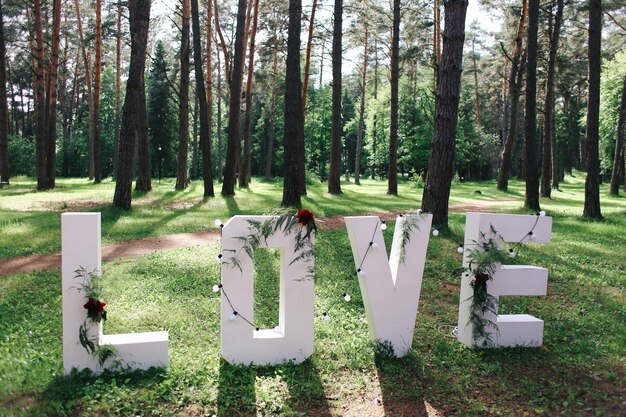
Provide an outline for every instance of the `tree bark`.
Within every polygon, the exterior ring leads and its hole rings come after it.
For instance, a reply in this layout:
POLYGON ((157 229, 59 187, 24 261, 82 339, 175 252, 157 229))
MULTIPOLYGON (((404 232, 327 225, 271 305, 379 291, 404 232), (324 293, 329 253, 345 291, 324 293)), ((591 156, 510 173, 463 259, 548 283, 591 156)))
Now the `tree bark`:
POLYGON ((330 165, 328 183, 328 192, 331 194, 341 194, 341 184, 340 186, 341 174, 340 169, 341 161, 342 121, 342 36, 342 24, 343 4, 343 0, 335 0, 334 5, 333 41, 332 50, 332 107, 331 140, 330 165))
POLYGON ((363 59, 363 66, 361 70, 361 83, 360 87, 361 91, 361 99, 359 113, 359 117, 357 137, 355 156, 355 164, 354 181, 356 185, 360 185, 361 156, 364 130, 365 103, 366 93, 366 88, 368 57, 368 26, 366 23, 365 28, 365 35, 363 59))
POLYGON ((440 44, 441 40, 440 33, 440 0, 434 0, 434 14, 433 37, 433 56, 434 64, 433 62, 434 74, 434 87, 433 89, 436 95, 438 87, 438 80, 439 66, 441 62, 441 49, 440 44))
POLYGON ((228 134, 228 139, 226 159, 224 171, 224 176, 221 194, 226 197, 235 195, 234 189, 236 180, 237 158, 241 137, 241 128, 240 124, 241 116, 241 95, 243 71, 243 60, 245 55, 244 46, 244 39, 246 0, 238 0, 237 23, 235 37, 235 49, 231 74, 230 87, 230 92, 228 134))
POLYGON ((300 142, 304 143, 304 121, 302 109, 302 87, 300 71, 300 41, 302 4, 301 0, 289 0, 289 21, 287 47, 287 57, 285 89, 284 119, 291 122, 285 124, 284 131, 284 180, 282 206, 301 206, 301 197, 302 193, 301 186, 299 165, 299 150, 300 142))
POLYGON ((198 0, 191 0, 191 10, 193 30, 193 44, 194 62, 196 81, 196 93, 198 97, 200 118, 200 143, 202 154, 202 164, 204 191, 203 197, 214 197, 214 190, 212 172, 211 141, 208 122, 208 111, 207 101, 202 63, 202 51, 199 16, 198 0))
POLYGON ((610 194, 617 196, 619 193, 620 180, 624 174, 624 139, 626 119, 626 76, 624 76, 621 100, 620 105, 617 128, 617 134, 614 159, 610 187, 610 194))
POLYGON ((113 172, 115 177, 117 171, 120 130, 120 112, 121 90, 121 53, 122 31, 121 23, 122 17, 122 3, 118 1, 117 10, 117 20, 116 43, 116 72, 115 103, 114 134, 113 163, 113 172))
MULTIPOLYGON (((212 26, 213 8, 210 0, 207 0, 207 52, 206 61, 207 65, 206 74, 206 83, 207 87, 206 91, 207 97, 207 114, 208 136, 209 152, 212 153, 213 125, 213 78, 212 74, 213 70, 212 61, 212 26)), ((211 176, 211 196, 214 196, 213 181, 213 170, 212 165, 213 161, 211 160, 210 170, 211 176)), ((221 138, 220 141, 220 148, 218 146, 219 158, 221 164, 221 138)), ((218 167, 218 178, 220 173, 220 167, 218 167)), ((218 119, 218 129, 220 126, 220 122, 218 119)))
POLYGON ((434 134, 424 190, 423 194, 422 207, 423 211, 433 213, 433 224, 439 227, 448 227, 448 203, 454 168, 455 137, 461 81, 463 51, 465 20, 468 2, 464 0, 448 0, 444 5, 444 41, 438 83, 436 102, 434 134))
POLYGON ((508 99, 510 103, 508 115, 509 119, 507 134, 501 158, 501 163, 498 178, 497 189, 503 191, 507 191, 508 187, 508 180, 510 175, 511 163, 511 159, 517 135, 517 123, 519 100, 521 85, 517 80, 521 81, 520 58, 522 54, 522 46, 524 34, 524 24, 527 12, 527 0, 522 0, 522 9, 518 23, 516 40, 516 44, 511 64, 508 83, 509 87, 508 99))
POLYGON ((145 77, 142 81, 141 90, 145 92, 140 96, 140 111, 138 119, 137 151, 138 163, 138 172, 135 187, 136 191, 148 192, 152 190, 151 183, 150 151, 149 146, 149 140, 147 122, 147 111, 145 89, 145 77))
POLYGON ((145 95, 144 84, 145 56, 146 52, 151 0, 129 0, 128 3, 131 41, 131 52, 129 74, 126 86, 126 93, 123 110, 123 114, 118 155, 118 168, 116 176, 116 186, 112 207, 127 210, 131 208, 131 199, 133 164, 135 143, 139 134, 139 119, 143 117, 145 126, 145 95))
POLYGON ((539 199, 539 179, 537 161, 536 136, 537 117, 536 112, 536 86, 537 76, 536 72, 537 64, 537 41, 539 10, 539 0, 529 0, 528 18, 527 57, 526 80, 525 109, 526 111, 525 124, 524 161, 524 175, 526 183, 525 200, 525 207, 532 210, 540 210, 539 199))
POLYGON ((544 133, 541 186, 541 196, 550 198, 552 188, 558 188, 559 181, 558 168, 558 157, 556 147, 556 141, 554 124, 555 88, 556 63, 564 0, 557 0, 557 7, 553 23, 551 19, 552 13, 550 9, 550 26, 553 26, 549 35, 550 39, 550 44, 546 83, 546 92, 544 106, 544 133))
POLYGON ((305 63, 303 83, 303 111, 302 109, 305 120, 306 118, 306 107, 308 95, 308 86, 310 73, 311 57, 312 45, 314 28, 315 18, 316 9, 317 9, 318 0, 313 0, 313 2, 309 22, 308 36, 307 45, 305 63))
POLYGON ((599 186, 600 182, 599 149, 598 151, 599 133, 600 82, 601 66, 601 42, 602 20, 602 0, 589 0, 588 60, 589 65, 588 76, 588 105, 586 126, 587 146, 587 175, 585 185, 585 197, 583 217, 594 219, 602 219, 600 204, 599 186))
POLYGON ((37 148, 37 187, 40 191, 48 189, 47 168, 47 148, 48 138, 46 126, 45 101, 44 61, 44 47, 41 8, 41 0, 35 0, 33 12, 35 19, 35 49, 36 71, 35 75, 36 83, 36 90, 34 99, 36 108, 36 126, 37 148))
POLYGON ((400 19, 400 0, 394 0, 393 13, 393 24, 391 56, 391 104, 390 127, 389 159, 388 174, 388 186, 387 195, 398 195, 397 174, 398 131, 399 93, 399 41, 400 19))
MULTIPOLYGON (((275 128, 276 108, 277 88, 278 66, 278 48, 273 48, 273 77, 271 99, 268 121, 268 134, 266 154, 264 175, 266 179, 270 179, 272 176, 272 170, 273 154, 275 138, 275 128)), ((275 38, 276 33, 274 33, 275 38)))
POLYGON ((244 147, 241 173, 239 177, 239 187, 248 187, 251 177, 251 125, 252 103, 252 96, 253 74, 255 47, 255 41, 257 29, 259 8, 259 0, 254 0, 254 13, 250 35, 250 43, 246 91, 245 95, 246 101, 246 109, 244 131, 244 147))
POLYGON ((218 98, 217 103, 217 124, 218 154, 218 165, 217 169, 218 175, 218 182, 222 183, 223 179, 223 149, 222 130, 223 132, 222 123, 222 97, 223 93, 222 88, 222 82, 221 65, 219 55, 219 53, 216 53, 217 61, 217 94, 218 98))
POLYGON ((9 183, 10 174, 8 156, 8 112, 6 92, 6 49, 4 31, 4 26, 3 22, 4 18, 2 0, 0 0, 0 183, 9 183))
POLYGON ((224 58, 224 74, 227 81, 227 85, 228 85, 230 89, 230 81, 231 77, 230 68, 230 64, 228 52, 226 46, 225 40, 222 33, 220 23, 219 17, 218 0, 214 0, 215 21, 215 25, 216 31, 219 37, 222 51, 224 58))
POLYGON ((191 175, 192 179, 197 179, 199 176, 199 160, 198 137, 198 114, 199 110, 198 101, 197 95, 196 94, 194 99, 193 122, 193 133, 192 156, 192 160, 191 175))
POLYGON ((101 16, 102 0, 96 0, 96 34, 95 57, 94 80, 94 86, 93 121, 94 125, 93 129, 94 165, 94 183, 100 183, 102 179, 101 137, 100 120, 100 95, 101 83, 102 61, 102 21, 101 16))
POLYGON ((67 151, 69 140, 69 128, 67 98, 68 64, 69 46, 69 36, 68 34, 69 30, 67 20, 67 12, 64 17, 65 31, 65 38, 63 58, 62 75, 61 82, 59 88, 59 107, 61 111, 62 139, 62 151, 61 174, 62 176, 66 176, 68 159, 67 151))
POLYGON ((90 179, 94 179, 95 169, 94 144, 95 130, 94 97, 90 59, 87 52, 87 48, 85 47, 82 23, 80 12, 79 0, 75 0, 76 16, 78 24, 79 38, 84 62, 85 76, 85 82, 87 86, 89 120, 88 147, 89 161, 88 174, 90 179))
MULTIPOLYGON (((189 49, 190 43, 190 7, 189 0, 182 0, 182 22, 180 60, 180 76, 179 99, 179 142, 177 168, 177 175, 175 189, 182 190, 186 188, 188 183, 187 172, 188 139, 189 135, 189 101, 190 63, 189 59, 190 53, 189 49)), ((210 45, 210 37, 208 42, 210 45)))

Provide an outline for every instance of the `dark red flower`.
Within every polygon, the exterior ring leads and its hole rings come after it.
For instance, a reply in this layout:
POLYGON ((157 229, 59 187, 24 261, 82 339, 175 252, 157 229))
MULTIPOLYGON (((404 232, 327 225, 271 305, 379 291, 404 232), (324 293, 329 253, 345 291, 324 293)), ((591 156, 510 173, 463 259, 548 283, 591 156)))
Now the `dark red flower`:
POLYGON ((99 301, 101 300, 94 299, 90 297, 86 303, 84 304, 84 308, 88 310, 88 317, 96 319, 101 317, 103 315, 106 305, 106 303, 99 301))
POLYGON ((475 287, 487 285, 486 284, 489 279, 489 275, 485 273, 483 273, 477 272, 475 275, 475 287))
POLYGON ((296 216, 298 220, 298 222, 304 226, 309 225, 307 224, 315 220, 312 212, 308 210, 304 209, 298 211, 296 216))

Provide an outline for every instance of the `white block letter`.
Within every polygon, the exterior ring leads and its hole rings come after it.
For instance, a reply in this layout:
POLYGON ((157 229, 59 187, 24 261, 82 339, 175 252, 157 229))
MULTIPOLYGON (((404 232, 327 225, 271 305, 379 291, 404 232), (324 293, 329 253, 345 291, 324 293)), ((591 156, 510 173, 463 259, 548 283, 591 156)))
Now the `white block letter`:
MULTIPOLYGON (((483 250, 481 245, 491 239, 501 248, 504 242, 545 243, 550 241, 552 222, 550 217, 538 216, 476 213, 467 213, 465 232, 463 265, 465 269, 470 267, 471 251, 483 250)), ((498 300, 500 296, 521 296, 546 295, 548 274, 547 269, 533 266, 497 264, 491 280, 487 281, 487 292, 498 300)), ((485 330, 491 342, 486 346, 497 347, 529 346, 534 348, 543 344, 543 321, 528 314, 512 315, 499 315, 487 313, 483 317, 497 326, 497 330, 487 326, 485 330)), ((458 329, 458 340, 467 346, 482 345, 484 340, 475 340, 474 331, 470 318, 473 290, 470 284, 474 278, 471 273, 463 272, 461 282, 458 329)))
POLYGON ((346 217, 345 219, 369 326, 372 340, 390 343, 397 357, 405 356, 412 344, 421 288, 426 252, 429 240, 432 218, 431 214, 409 215, 398 217, 396 222, 390 258, 388 259, 379 217, 370 216, 346 217), (403 226, 405 231, 409 231, 410 239, 402 245, 403 226))
MULTIPOLYGON (((87 318, 87 310, 83 307, 87 300, 81 290, 81 283, 88 284, 89 276, 84 280, 76 278, 75 270, 81 269, 101 275, 101 234, 100 213, 63 213, 62 218, 62 285, 63 307, 63 357, 65 374, 69 373, 73 368, 82 369, 86 368, 99 373, 105 368, 111 367, 116 359, 120 361, 121 366, 136 369, 147 369, 153 366, 168 366, 168 332, 159 332, 107 335, 102 334, 102 322, 94 323, 87 318), (85 323, 88 336, 96 346, 111 345, 116 352, 115 358, 109 358, 101 368, 97 358, 87 352, 79 342, 79 327, 85 323)), ((111 300, 101 300, 106 302, 111 300)))
MULTIPOLYGON (((265 216, 234 216, 224 226, 222 233, 222 245, 221 348, 224 359, 233 364, 271 365, 288 362, 301 363, 313 353, 314 329, 314 286, 312 274, 315 259, 311 256, 292 262, 301 252, 296 250, 296 229, 304 229, 298 222, 293 226, 290 233, 285 234, 282 230, 278 230, 265 239, 261 238, 258 248, 279 248, 281 252, 279 324, 276 329, 255 329, 253 305, 254 297, 254 262, 243 248, 245 244, 238 238, 250 236, 253 232, 248 221, 264 222, 277 217, 265 216), (239 267, 235 267, 229 259, 236 257, 239 267)), ((314 245, 314 233, 310 243, 314 245)))

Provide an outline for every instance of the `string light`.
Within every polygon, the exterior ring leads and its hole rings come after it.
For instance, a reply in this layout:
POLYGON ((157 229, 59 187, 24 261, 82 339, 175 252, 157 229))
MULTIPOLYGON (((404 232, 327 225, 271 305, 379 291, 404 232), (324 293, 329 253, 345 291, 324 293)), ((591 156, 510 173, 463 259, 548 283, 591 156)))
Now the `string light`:
POLYGON ((350 302, 351 300, 351 296, 348 294, 344 292, 343 295, 343 297, 346 302, 350 302))
POLYGON ((382 231, 383 229, 383 231, 387 229, 387 226, 385 221, 383 219, 381 222, 381 226, 380 227, 382 231))
POLYGON ((378 243, 372 241, 371 243, 370 241, 370 246, 373 248, 378 248, 378 243))
POLYGON ((423 213, 423 210, 421 209, 417 209, 416 212, 419 216, 420 215, 423 213))
POLYGON ((323 319, 326 321, 330 321, 331 317, 330 316, 327 312, 324 312, 323 315, 323 319))
POLYGON ((357 272, 359 276, 364 276, 366 275, 365 271, 360 268, 356 270, 358 271, 357 272))
POLYGON ((214 222, 214 225, 217 227, 223 228, 224 226, 224 225, 220 219, 216 219, 214 222))
POLYGON ((459 244, 458 249, 457 247, 457 252, 460 254, 464 253, 464 246, 463 244, 459 244))
POLYGON ((237 320, 236 319, 238 315, 238 312, 236 311, 232 311, 234 312, 230 314, 229 319, 231 321, 237 320))
POLYGON ((222 262, 223 255, 221 253, 217 255, 216 258, 218 262, 222 262))
POLYGON ((517 254, 512 247, 511 249, 510 247, 509 252, 509 256, 514 259, 517 254))
POLYGON ((217 284, 213 286, 213 292, 219 292, 222 287, 222 284, 217 284))
POLYGON ((434 230, 433 228, 432 235, 436 237, 437 236, 438 236, 440 232, 439 231, 439 230, 435 228, 434 230))

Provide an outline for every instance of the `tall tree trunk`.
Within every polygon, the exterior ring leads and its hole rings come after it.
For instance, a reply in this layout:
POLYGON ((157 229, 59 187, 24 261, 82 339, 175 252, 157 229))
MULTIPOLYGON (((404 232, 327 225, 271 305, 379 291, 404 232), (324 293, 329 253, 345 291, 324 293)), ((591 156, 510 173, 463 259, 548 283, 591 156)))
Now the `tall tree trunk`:
POLYGON ((216 125, 217 129, 218 149, 218 165, 217 169, 218 175, 218 182, 222 183, 223 179, 223 151, 222 130, 223 132, 222 123, 222 97, 223 93, 222 88, 222 82, 221 65, 220 60, 219 53, 216 53, 217 61, 217 94, 218 98, 217 105, 217 121, 216 125))
POLYGON ((61 111, 62 139, 62 152, 61 175, 66 177, 67 169, 67 150, 69 139, 68 107, 67 102, 67 92, 68 70, 69 38, 68 34, 69 30, 67 20, 67 12, 64 17, 65 33, 64 49, 62 63, 63 63, 62 70, 62 76, 59 88, 59 107, 61 111))
MULTIPOLYGON (((212 24, 213 8, 210 0, 207 0, 207 52, 206 61, 207 65, 206 74, 206 83, 207 87, 206 91, 207 97, 207 114, 208 136, 209 152, 212 152, 213 128, 213 87, 212 44, 212 34, 213 36, 212 24)), ((213 184, 213 177, 212 160, 210 168, 211 172, 211 182, 212 196, 214 195, 213 184)), ((221 164, 221 152, 217 147, 220 154, 218 157, 221 164)), ((221 168, 218 166, 218 175, 219 177, 221 168)), ((217 125, 220 126, 219 120, 217 125)), ((217 53, 217 54, 219 58, 219 53, 217 53)))
POLYGON ((617 196, 619 193, 620 180, 624 174, 624 139, 626 120, 626 76, 624 76, 622 92, 617 128, 617 134, 614 159, 610 187, 610 194, 617 196))
POLYGON ((526 113, 525 117, 524 168, 524 177, 526 182, 525 201, 525 207, 532 210, 539 210, 539 180, 537 159, 536 138, 537 119, 536 104, 536 86, 537 76, 536 72, 537 62, 537 43, 539 8, 539 0, 529 0, 528 21, 527 48, 526 86, 525 101, 525 107, 526 113))
POLYGON ((318 0, 313 0, 313 2, 309 21, 308 38, 307 42, 305 63, 303 83, 303 114, 306 119, 306 107, 308 95, 308 87, 310 72, 311 58, 313 35, 314 31, 315 15, 317 7, 318 0))
POLYGON ((387 195, 398 195, 397 174, 398 132, 399 92, 399 40, 400 18, 400 0, 394 0, 393 13, 393 26, 391 56, 391 104, 390 127, 389 159, 388 176, 388 186, 387 195))
POLYGON ((191 0, 191 10, 193 30, 193 44, 194 62, 196 81, 196 93, 198 97, 200 118, 200 143, 203 163, 202 164, 204 191, 203 197, 214 197, 214 192, 212 170, 211 143, 208 121, 208 111, 203 69, 202 66, 202 53, 201 36, 199 18, 198 0, 191 0))
POLYGON ((116 176, 116 184, 113 207, 128 210, 131 206, 131 197, 134 151, 136 139, 139 135, 139 120, 142 116, 145 122, 145 104, 144 75, 151 0, 129 0, 128 2, 131 42, 131 52, 129 74, 126 86, 126 92, 124 104, 118 156, 118 168, 116 176))
MULTIPOLYGON (((180 57, 180 76, 179 99, 179 142, 177 168, 177 175, 175 189, 182 190, 187 187, 187 163, 188 147, 189 125, 189 100, 190 64, 189 57, 190 53, 189 49, 190 43, 190 7, 189 0, 182 0, 182 27, 180 57)), ((209 37, 208 41, 209 45, 211 40, 209 37)))
POLYGON ((46 171, 47 183, 46 188, 51 189, 55 187, 56 169, 56 139, 57 125, 56 121, 57 117, 57 83, 59 63, 60 43, 61 9, 61 0, 55 0, 53 6, 53 23, 51 52, 49 68, 48 91, 47 100, 48 98, 47 132, 48 136, 47 141, 46 171))
POLYGON ((238 0, 237 23, 235 37, 235 50, 231 75, 230 86, 230 92, 228 134, 228 139, 226 161, 221 194, 224 196, 233 196, 235 193, 234 189, 236 180, 237 158, 241 136, 241 128, 240 124, 241 112, 240 106, 243 71, 243 60, 245 55, 244 46, 244 39, 246 0, 238 0))
POLYGON ((423 194, 422 207, 423 211, 433 213, 433 224, 439 227, 448 227, 448 203, 454 168, 455 137, 461 81, 465 20, 468 0, 448 0, 444 5, 444 38, 441 65, 439 75, 436 101, 434 135, 431 147, 431 152, 423 194))
POLYGON ((100 99, 102 58, 102 21, 101 16, 102 0, 96 0, 96 36, 94 78, 93 119, 94 127, 93 125, 94 173, 94 183, 100 183, 102 178, 101 138, 100 119, 100 99))
MULTIPOLYGON (((372 147, 371 166, 371 179, 375 181, 376 175, 376 165, 377 143, 377 126, 378 120, 377 113, 375 113, 373 123, 372 147)), ((379 71, 378 48, 378 43, 375 37, 374 56, 374 89, 373 93, 374 99, 378 99, 379 71)))
POLYGON ((33 11, 35 19, 35 28, 36 34, 35 38, 36 82, 36 91, 35 95, 36 117, 37 157, 37 187, 40 191, 48 189, 47 169, 47 146, 48 138, 46 125, 45 100, 44 60, 44 47, 41 8, 41 0, 34 0, 34 7, 33 11))
POLYGON ((3 19, 4 19, 2 0, 0 0, 0 183, 9 183, 10 174, 8 156, 8 112, 6 92, 6 50, 3 19))
POLYGON ((477 60, 477 56, 475 50, 475 39, 472 39, 472 49, 473 71, 474 81, 475 97, 476 119, 477 128, 480 130, 482 125, 481 118, 481 112, 479 92, 478 77, 477 60))
POLYGON ((357 137, 355 156, 355 164, 354 181, 356 185, 360 185, 360 177, 362 145, 363 141, 365 108, 366 88, 368 57, 368 26, 366 23, 365 28, 365 34, 364 45, 363 62, 361 72, 361 83, 360 87, 361 93, 361 99, 359 113, 359 117, 357 137))
POLYGON ((197 179, 199 176, 199 161, 198 138, 198 114, 199 110, 198 101, 197 95, 196 94, 194 99, 193 122, 193 132, 192 155, 192 160, 191 175, 192 179, 197 179))
POLYGON ((120 116, 121 82, 121 54, 122 32, 122 28, 121 24, 122 18, 122 3, 118 1, 117 8, 117 19, 116 42, 116 75, 115 100, 114 133, 113 162, 113 176, 115 176, 117 172, 118 158, 118 154, 120 131, 120 116))
POLYGON ((88 55, 84 40, 82 21, 81 18, 79 1, 75 0, 76 16, 78 24, 79 38, 84 62, 85 78, 85 82, 87 86, 89 120, 88 147, 89 162, 88 171, 89 179, 94 179, 95 169, 94 141, 95 135, 94 93, 93 89, 91 67, 90 59, 88 55))
POLYGON ((225 40, 222 33, 221 28, 219 17, 218 0, 214 0, 214 4, 215 28, 220 40, 221 47, 224 58, 224 75, 227 81, 227 85, 230 87, 231 74, 229 57, 227 49, 225 40))
POLYGON ((589 0, 588 60, 589 64, 588 75, 588 105, 586 126, 587 148, 587 175, 585 185, 585 197, 583 217, 595 219, 602 219, 600 204, 599 186, 600 182, 599 149, 598 151, 599 133, 600 80, 601 68, 601 42, 602 20, 602 0, 589 0))
POLYGON ((300 69, 300 44, 301 24, 302 4, 301 0, 289 0, 289 21, 287 47, 287 60, 286 69, 285 92, 284 119, 291 121, 284 126, 284 180, 282 206, 300 206, 302 191, 300 186, 301 182, 299 178, 300 172, 298 167, 300 142, 304 143, 304 120, 302 110, 302 87, 300 69))
MULTIPOLYGON (((272 168, 275 134, 276 104, 277 94, 278 60, 278 48, 273 48, 273 77, 271 99, 268 121, 268 134, 266 154, 264 175, 266 179, 270 179, 272 176, 272 168)), ((277 35, 274 31, 274 37, 277 35)))
POLYGON ((517 33, 514 52, 511 64, 508 83, 509 87, 508 98, 510 104, 508 114, 509 120, 508 129, 501 158, 501 163, 498 178, 497 189, 503 191, 507 191, 508 187, 508 181, 510 174, 512 154, 517 136, 517 127, 518 109, 521 83, 516 80, 521 81, 521 71, 519 67, 522 50, 522 46, 524 34, 524 24, 527 12, 527 0, 522 0, 522 9, 518 23, 517 33))
POLYGON ((549 27, 552 26, 549 34, 550 40, 550 44, 546 84, 546 92, 544 106, 544 133, 541 182, 541 197, 551 197, 551 188, 558 188, 559 179, 558 170, 558 156, 556 150, 556 141, 554 125, 555 89, 556 62, 559 39, 563 8, 563 0, 557 0, 557 7, 553 22, 552 17, 552 10, 550 10, 549 27))
MULTIPOLYGON (((552 183, 551 187, 554 189, 558 189, 559 185, 559 176, 558 161, 557 146, 555 122, 554 115, 555 99, 554 86, 556 75, 556 68, 558 47, 564 6, 564 0, 557 0, 557 8, 555 16, 555 27, 550 42, 550 61, 553 61, 552 68, 552 75, 551 86, 549 81, 548 83, 548 88, 551 88, 550 113, 550 124, 545 126, 550 128, 550 139, 552 166, 552 183)), ((547 112, 546 114, 546 120, 548 117, 547 112)))
POLYGON ((138 172, 135 187, 136 191, 148 192, 152 190, 151 181, 150 151, 149 146, 149 140, 147 122, 147 111, 145 89, 145 77, 142 81, 141 90, 145 92, 140 98, 140 111, 138 121, 137 149, 138 165, 138 172))
POLYGON ((343 0, 335 0, 334 5, 333 41, 332 50, 332 71, 333 75, 332 88, 332 116, 330 166, 328 182, 328 192, 331 194, 341 194, 341 188, 340 184, 341 176, 340 168, 341 164, 342 120, 342 24, 343 0))
POLYGON ((438 82, 439 66, 441 62, 441 48, 440 44, 441 40, 440 31, 440 0, 434 0, 434 14, 433 37, 433 56, 434 64, 433 62, 434 74, 434 91, 436 95, 438 87, 438 82))
POLYGON ((245 99, 246 97, 246 108, 244 134, 244 143, 243 162, 239 182, 239 187, 247 187, 251 179, 251 126, 252 104, 253 67, 254 65, 255 41, 257 29, 259 8, 259 0, 254 0, 254 15, 252 23, 252 28, 250 34, 250 43, 248 67, 247 81, 245 99))

